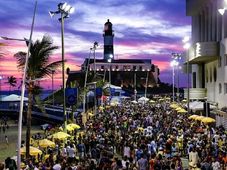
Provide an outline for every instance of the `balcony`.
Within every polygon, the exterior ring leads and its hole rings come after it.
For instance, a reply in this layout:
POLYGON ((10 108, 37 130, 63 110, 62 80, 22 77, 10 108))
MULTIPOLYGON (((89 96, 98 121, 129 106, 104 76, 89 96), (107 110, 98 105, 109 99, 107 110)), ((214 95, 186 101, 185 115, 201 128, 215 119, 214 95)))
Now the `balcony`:
POLYGON ((190 64, 194 64, 207 63, 215 60, 218 59, 219 53, 219 43, 217 42, 196 42, 189 50, 189 62, 190 64))
MULTIPOLYGON (((205 98, 206 97, 207 97, 206 91, 207 92, 206 88, 190 88, 189 91, 189 99, 192 100, 200 100, 205 98)), ((187 98, 187 88, 185 88, 184 91, 184 98, 188 99, 187 98)))

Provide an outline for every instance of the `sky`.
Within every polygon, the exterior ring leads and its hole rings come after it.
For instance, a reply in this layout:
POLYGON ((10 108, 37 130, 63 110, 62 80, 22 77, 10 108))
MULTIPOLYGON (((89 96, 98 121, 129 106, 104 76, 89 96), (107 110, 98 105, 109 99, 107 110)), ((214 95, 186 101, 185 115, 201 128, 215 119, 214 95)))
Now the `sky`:
MULTIPOLYGON (((191 18, 186 16, 185 7, 185 0, 92 0, 69 0, 64 2, 66 2, 75 8, 75 12, 65 20, 65 57, 67 61, 66 66, 73 70, 79 70, 80 66, 83 62, 85 57, 88 57, 90 49, 96 40, 99 44, 96 53, 97 58, 103 58, 103 34, 104 24, 109 18, 113 25, 114 35, 114 49, 115 59, 134 59, 139 58, 148 59, 152 59, 152 63, 156 65, 160 68, 160 81, 172 84, 172 68, 170 67, 171 55, 173 52, 185 54, 182 41, 183 37, 191 35, 191 18)), ((21 39, 25 38, 29 38, 35 0, 8 0, 6 1, 0 0, 0 36, 4 36, 21 39)), ((59 16, 51 17, 47 12, 57 10, 57 4, 60 2, 56 0, 38 0, 33 37, 33 41, 40 39, 46 34, 52 37, 54 45, 61 47, 61 28, 58 20, 59 16)), ((4 78, 1 81, 1 88, 5 90, 9 89, 9 85, 6 83, 7 77, 12 75, 16 77, 19 85, 21 80, 22 74, 17 68, 17 64, 13 55, 19 51, 27 51, 26 43, 19 41, 8 41, 0 39, 0 43, 5 43, 0 48, 0 53, 4 53, 4 57, 0 59, 0 76, 4 78)), ((57 89, 62 85, 61 72, 61 67, 58 72, 54 77, 54 88, 57 89)), ((61 60, 61 48, 60 48, 51 55, 51 61, 61 60)), ((47 76, 41 83, 45 89, 51 89, 51 78, 47 76)), ((181 69, 179 72, 180 80, 180 86, 186 86, 187 78, 181 69)))

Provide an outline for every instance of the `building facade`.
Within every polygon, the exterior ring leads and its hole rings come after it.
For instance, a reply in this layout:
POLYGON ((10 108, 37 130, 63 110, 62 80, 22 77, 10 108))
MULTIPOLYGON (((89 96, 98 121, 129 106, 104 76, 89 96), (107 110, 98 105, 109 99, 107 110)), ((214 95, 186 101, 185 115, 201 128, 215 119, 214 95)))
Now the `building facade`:
MULTIPOLYGON (((186 10, 187 16, 191 16, 192 25, 191 46, 189 50, 188 57, 189 62, 192 66, 192 88, 190 91, 193 95, 192 97, 190 93, 190 98, 205 99, 212 104, 216 104, 219 109, 227 106, 227 44, 227 12, 222 16, 217 10, 224 7, 224 0, 186 0, 186 10)), ((226 115, 225 114, 225 120, 223 119, 221 120, 226 121, 226 115)))

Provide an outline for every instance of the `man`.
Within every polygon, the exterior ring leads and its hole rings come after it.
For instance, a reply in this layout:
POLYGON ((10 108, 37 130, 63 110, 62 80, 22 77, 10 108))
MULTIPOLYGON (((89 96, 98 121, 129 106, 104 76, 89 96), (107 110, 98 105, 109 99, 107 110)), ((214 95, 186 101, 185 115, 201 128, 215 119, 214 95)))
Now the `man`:
POLYGON ((189 166, 192 168, 196 168, 199 161, 199 158, 198 153, 195 148, 196 147, 193 147, 191 152, 189 154, 189 166))
POLYGON ((138 170, 147 170, 148 168, 148 162, 146 158, 145 160, 145 155, 143 154, 141 158, 137 161, 138 166, 138 170))

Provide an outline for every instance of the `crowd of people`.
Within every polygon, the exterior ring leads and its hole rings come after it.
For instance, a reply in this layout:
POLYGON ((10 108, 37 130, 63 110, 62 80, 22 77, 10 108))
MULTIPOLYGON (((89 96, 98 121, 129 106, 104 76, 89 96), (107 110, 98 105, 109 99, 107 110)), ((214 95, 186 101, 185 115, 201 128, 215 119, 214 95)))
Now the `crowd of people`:
POLYGON ((129 100, 125 100, 118 106, 105 106, 99 109, 96 115, 92 115, 86 122, 80 130, 75 130, 67 140, 61 141, 56 141, 56 147, 43 150, 43 154, 28 160, 24 160, 23 169, 51 169, 58 170, 62 169, 89 170, 180 170, 184 170, 182 158, 188 159, 188 167, 185 169, 207 170, 218 170, 227 169, 226 140, 226 133, 225 129, 221 127, 217 127, 213 124, 204 124, 198 121, 188 119, 189 115, 185 114, 179 113, 170 107, 170 103, 166 101, 161 101, 154 103, 133 103, 129 100))

